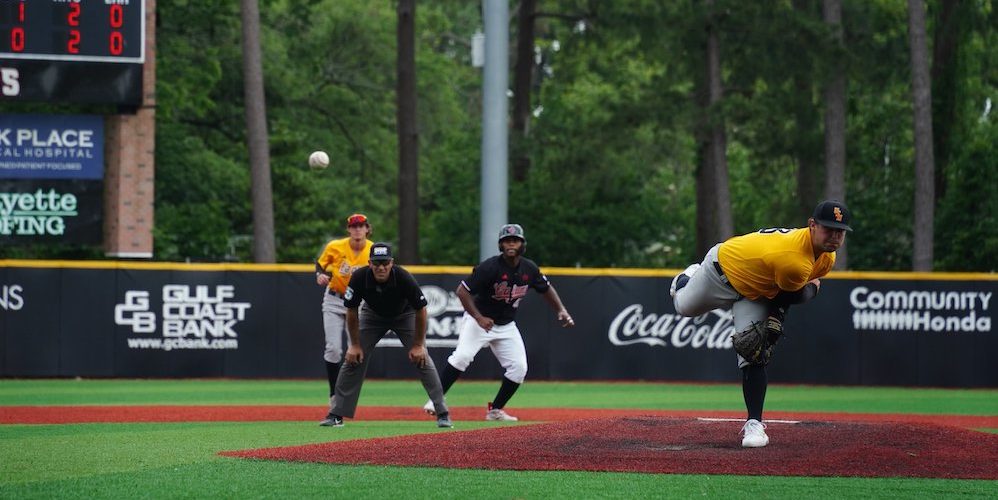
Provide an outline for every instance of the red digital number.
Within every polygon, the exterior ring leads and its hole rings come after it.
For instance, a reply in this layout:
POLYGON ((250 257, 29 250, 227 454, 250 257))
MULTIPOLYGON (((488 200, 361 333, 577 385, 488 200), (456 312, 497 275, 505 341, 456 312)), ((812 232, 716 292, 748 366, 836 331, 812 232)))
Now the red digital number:
POLYGON ((120 55, 123 50, 123 35, 119 32, 111 32, 109 39, 109 50, 112 55, 120 55))
POLYGON ((119 4, 112 4, 110 7, 109 16, 110 26, 113 28, 121 28, 123 25, 123 7, 119 4))
POLYGON ((10 40, 11 50, 15 52, 23 52, 25 44, 25 40, 24 29, 21 27, 16 27, 11 29, 10 36, 10 40))
POLYGON ((18 10, 18 21, 23 23, 25 20, 25 2, 23 1, 19 3, 18 10))
POLYGON ((76 3, 71 3, 69 6, 69 12, 67 15, 67 21, 68 25, 73 26, 79 26, 79 22, 80 10, 81 9, 80 4, 76 3))
POLYGON ((67 52, 71 54, 78 54, 79 52, 80 32, 77 30, 69 30, 69 38, 67 42, 67 52))

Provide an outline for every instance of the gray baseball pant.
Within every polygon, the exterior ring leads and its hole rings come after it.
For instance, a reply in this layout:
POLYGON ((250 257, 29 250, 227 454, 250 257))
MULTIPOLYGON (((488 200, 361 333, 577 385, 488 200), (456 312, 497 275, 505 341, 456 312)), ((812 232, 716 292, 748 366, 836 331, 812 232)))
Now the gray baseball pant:
MULTIPOLYGON (((701 264, 685 286, 678 291, 673 299, 676 312, 684 316, 693 317, 701 315, 715 309, 731 310, 734 331, 742 331, 750 327, 752 323, 765 321, 769 314, 770 300, 764 297, 752 301, 739 294, 728 282, 726 277, 719 275, 715 266, 718 261, 718 250, 721 244, 717 244, 708 251, 701 264)), ((749 363, 739 355, 737 360, 740 369, 749 363)))
POLYGON ((349 346, 349 337, 345 333, 345 319, 346 309, 343 303, 343 299, 339 294, 334 295, 326 288, 322 302, 323 324, 325 339, 325 348, 323 357, 326 362, 333 363, 340 363, 343 359, 343 355, 345 351, 345 345, 349 346))
MULTIPOLYGON (((370 359, 376 345, 390 330, 394 331, 405 348, 410 348, 414 341, 415 319, 415 311, 406 312, 396 317, 382 317, 366 306, 362 306, 360 312, 360 330, 359 334, 360 346, 364 354, 362 362, 354 365, 344 362, 341 367, 331 405, 330 413, 344 417, 353 418, 358 404, 360 393, 370 359)), ((428 355, 426 364, 421 368, 417 367, 422 384, 434 406, 438 415, 449 411, 444 400, 444 392, 436 369, 432 360, 428 355)))

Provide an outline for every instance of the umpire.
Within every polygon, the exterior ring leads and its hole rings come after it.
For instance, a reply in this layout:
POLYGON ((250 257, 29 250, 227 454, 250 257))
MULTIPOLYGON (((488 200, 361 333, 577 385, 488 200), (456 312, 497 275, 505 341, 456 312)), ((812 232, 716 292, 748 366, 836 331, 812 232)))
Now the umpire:
POLYGON ((339 427, 343 425, 343 417, 353 418, 366 372, 370 355, 378 342, 390 330, 394 331, 403 345, 409 349, 408 357, 420 374, 421 381, 436 410, 438 427, 452 427, 437 370, 425 347, 427 323, 426 300, 415 278, 401 266, 394 266, 391 248, 387 243, 375 243, 370 249, 369 266, 360 268, 352 274, 344 296, 347 329, 350 341, 337 382, 329 414, 319 425, 339 427))

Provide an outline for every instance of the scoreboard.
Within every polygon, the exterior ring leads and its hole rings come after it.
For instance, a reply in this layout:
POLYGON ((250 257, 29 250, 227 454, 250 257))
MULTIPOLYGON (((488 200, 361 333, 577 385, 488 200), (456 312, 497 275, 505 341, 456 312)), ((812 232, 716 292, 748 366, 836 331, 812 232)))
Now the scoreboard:
POLYGON ((94 103, 106 103, 124 105, 140 105, 142 97, 142 68, 145 61, 145 0, 0 0, 0 100, 94 103))

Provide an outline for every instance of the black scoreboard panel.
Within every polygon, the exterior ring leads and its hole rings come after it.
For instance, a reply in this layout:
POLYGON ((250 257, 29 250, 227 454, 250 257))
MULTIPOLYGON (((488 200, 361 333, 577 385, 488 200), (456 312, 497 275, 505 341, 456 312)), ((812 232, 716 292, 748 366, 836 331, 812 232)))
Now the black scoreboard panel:
POLYGON ((145 6, 143 0, 0 0, 0 100, 100 103, 140 105, 142 96, 142 68, 145 58, 145 6))

